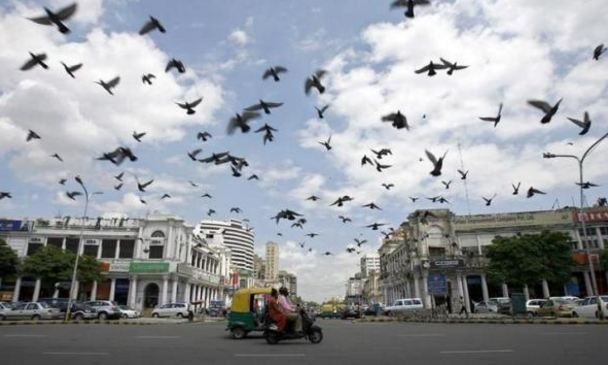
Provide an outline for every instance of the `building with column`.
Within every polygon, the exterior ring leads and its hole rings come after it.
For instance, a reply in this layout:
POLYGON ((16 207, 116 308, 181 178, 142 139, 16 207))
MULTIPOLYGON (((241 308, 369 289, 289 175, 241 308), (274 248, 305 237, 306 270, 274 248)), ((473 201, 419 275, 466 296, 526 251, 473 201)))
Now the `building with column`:
POLYGON ((255 286, 258 287, 264 287, 265 283, 265 276, 266 264, 264 258, 261 257, 256 254, 255 256, 254 254, 254 272, 255 286))
MULTIPOLYGON (((385 303, 389 304, 400 298, 421 297, 427 308, 432 304, 443 304, 456 309, 459 296, 463 296, 470 310, 471 301, 487 300, 491 297, 508 296, 511 291, 523 292, 528 297, 546 297, 552 295, 568 295, 585 296, 592 292, 590 276, 587 266, 587 256, 583 250, 588 246, 595 255, 608 244, 608 209, 596 207, 586 211, 585 220, 587 224, 587 241, 578 225, 582 217, 571 208, 552 211, 542 211, 458 216, 445 209, 437 209, 413 212, 393 235, 384 240, 378 252, 380 256, 380 287, 385 303), (573 258, 579 263, 572 265, 572 279, 566 285, 548 282, 540 277, 537 283, 530 283, 523 288, 509 288, 506 284, 490 282, 485 273, 486 264, 485 249, 497 235, 505 237, 521 234, 536 234, 545 230, 567 232, 572 239, 573 258)), ((608 275, 596 268, 599 292, 608 292, 608 275)))
POLYGON ((264 278, 267 283, 273 283, 278 280, 279 266, 279 247, 277 243, 270 241, 266 243, 265 252, 265 276, 264 278))
POLYGON ((370 272, 374 271, 379 272, 380 270, 380 259, 378 254, 372 253, 370 254, 366 254, 362 256, 360 260, 361 274, 362 278, 366 278, 370 272))
POLYGON ((297 279, 296 275, 283 270, 279 270, 277 277, 277 286, 287 288, 291 296, 296 297, 297 295, 297 279))
POLYGON ((345 300, 348 305, 362 304, 363 284, 360 271, 353 276, 348 279, 346 285, 346 291, 345 300))
MULTIPOLYGON (((144 219, 120 218, 75 219, 70 217, 32 220, 0 220, 0 236, 22 257, 30 256, 44 246, 52 246, 84 255, 90 255, 101 261, 104 279, 100 282, 80 283, 74 298, 90 300, 113 300, 121 304, 127 304, 140 310, 171 302, 184 302, 201 301, 204 305, 215 299, 225 299, 227 278, 231 264, 230 250, 211 247, 205 241, 193 232, 193 228, 178 217, 155 215, 144 219), (82 229, 83 239, 80 245, 79 236, 82 229)), ((70 283, 43 283, 38 278, 23 276, 12 282, 2 281, 1 293, 11 292, 11 301, 34 300, 45 297, 68 297, 70 283)))

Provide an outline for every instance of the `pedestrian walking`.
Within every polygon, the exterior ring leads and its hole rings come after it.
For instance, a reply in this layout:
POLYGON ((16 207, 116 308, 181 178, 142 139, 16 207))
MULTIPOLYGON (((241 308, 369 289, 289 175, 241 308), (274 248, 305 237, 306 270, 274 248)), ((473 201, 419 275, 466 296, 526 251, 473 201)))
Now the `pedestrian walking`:
POLYGON ((464 313, 467 319, 469 318, 469 314, 466 307, 463 296, 460 296, 459 299, 459 304, 461 305, 461 309, 459 313, 459 315, 462 315, 464 311, 464 313))

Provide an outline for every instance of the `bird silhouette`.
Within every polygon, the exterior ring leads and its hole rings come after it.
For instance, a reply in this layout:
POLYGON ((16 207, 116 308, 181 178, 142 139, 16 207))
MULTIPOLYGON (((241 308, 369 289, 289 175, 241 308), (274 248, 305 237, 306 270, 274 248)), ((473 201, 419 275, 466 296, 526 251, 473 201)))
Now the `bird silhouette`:
POLYGON ((320 198, 314 195, 313 195, 309 197, 306 200, 316 201, 321 199, 320 198))
POLYGON ((249 176, 247 180, 260 180, 258 176, 259 175, 253 174, 249 176))
POLYGON ((376 209, 377 210, 383 210, 380 207, 373 202, 366 204, 361 206, 364 207, 366 207, 371 209, 372 210, 376 209))
POLYGON ((318 107, 315 107, 319 119, 324 119, 324 112, 329 108, 329 104, 326 105, 319 109, 318 107))
POLYGON ((398 110, 396 113, 387 114, 380 119, 384 122, 392 122, 392 126, 397 129, 401 129, 404 128, 407 130, 411 129, 410 128, 408 124, 406 116, 404 115, 398 110))
POLYGON ((162 200, 171 198, 171 195, 166 193, 159 199, 162 200))
POLYGON ((63 62, 61 62, 66 72, 73 78, 75 78, 74 72, 80 69, 83 65, 82 63, 76 64, 72 66, 69 66, 67 65, 63 62))
POLYGON ((265 80, 272 76, 275 82, 281 81, 279 76, 281 73, 285 73, 288 71, 285 67, 281 66, 275 66, 267 69, 265 71, 262 77, 265 80))
POLYGON ((28 19, 38 24, 45 25, 56 25, 58 29, 62 34, 66 34, 70 32, 70 30, 63 22, 67 20, 76 12, 78 4, 74 3, 54 12, 45 7, 44 8, 46 15, 28 19))
POLYGON ((118 191, 122 188, 123 184, 124 183, 119 183, 119 184, 114 186, 114 189, 118 191))
POLYGON ((303 215, 289 209, 285 209, 280 211, 279 211, 276 216, 272 217, 270 218, 275 220, 278 225, 280 219, 285 219, 291 221, 293 221, 297 219, 297 217, 301 217, 303 215))
POLYGON ((210 216, 216 213, 217 212, 213 209, 209 209, 207 213, 207 216, 210 216))
POLYGON ((203 98, 202 97, 200 98, 195 100, 191 102, 177 103, 176 104, 181 108, 186 110, 188 115, 196 114, 194 108, 201 103, 201 102, 203 98))
POLYGON ((305 246, 305 242, 299 242, 298 244, 300 248, 304 248, 305 246))
POLYGON ((459 169, 457 170, 460 175, 461 180, 466 180, 467 177, 469 172, 467 169, 467 171, 463 171, 459 169))
POLYGON ((352 219, 341 215, 337 217, 342 221, 342 223, 352 222, 352 219))
POLYGON ((147 134, 146 132, 138 133, 135 130, 132 135, 132 136, 137 142, 141 142, 141 138, 147 134))
POLYGON ((67 181, 67 179, 65 178, 60 179, 58 182, 60 185, 65 185, 65 184, 67 181))
POLYGON ((530 187, 527 192, 527 198, 530 198, 537 194, 541 194, 545 195, 546 193, 534 188, 535 187, 530 187))
POLYGON ((442 181, 442 183, 445 187, 446 191, 447 190, 449 189, 452 182, 452 180, 447 181, 449 182, 442 181))
POLYGON ((332 136, 330 135, 328 139, 325 141, 319 141, 318 143, 324 146, 326 149, 328 151, 332 149, 332 146, 330 144, 332 136))
POLYGON ((132 152, 130 148, 126 147, 119 147, 111 152, 105 153, 100 157, 96 160, 107 160, 118 166, 121 165, 126 158, 133 162, 139 159, 132 152))
POLYGON ((30 59, 21 66, 20 70, 22 71, 26 71, 31 69, 37 65, 41 66, 42 68, 47 69, 49 68, 47 64, 44 62, 47 58, 47 55, 45 53, 35 54, 31 52, 29 52, 30 56, 30 59))
POLYGON ((63 160, 59 154, 55 153, 56 154, 51 155, 51 157, 56 158, 58 161, 63 162, 63 160))
POLYGON ((189 180, 188 183, 189 183, 191 187, 198 187, 198 184, 194 183, 193 181, 189 180))
POLYGON ((383 183, 381 185, 387 190, 389 190, 396 185, 393 184, 391 183, 386 184, 388 183, 383 183))
POLYGON ((481 198, 485 201, 485 205, 487 206, 490 206, 493 200, 496 196, 496 194, 493 195, 493 196, 489 198, 483 197, 481 198))
POLYGON ((407 8, 404 14, 405 16, 409 18, 413 18, 415 17, 414 10, 415 6, 420 5, 429 5, 431 1, 427 0, 396 0, 391 3, 391 9, 405 7, 407 8))
POLYGON ((240 214, 242 210, 240 208, 236 207, 232 207, 230 210, 231 214, 232 213, 240 214))
POLYGON ((557 103, 553 107, 548 103, 544 101, 538 100, 528 100, 528 104, 542 110, 545 114, 541 120, 541 124, 545 124, 549 123, 558 110, 559 106, 563 99, 559 99, 557 103))
POLYGON ((382 172, 385 169, 387 169, 393 166, 391 165, 385 165, 381 164, 376 160, 374 160, 375 165, 376 169, 378 172, 382 172))
POLYGON ((155 18, 151 16, 150 17, 149 19, 142 27, 139 32, 140 35, 144 35, 154 30, 158 29, 161 33, 165 33, 167 31, 166 30, 159 21, 155 18))
POLYGON ((501 119, 501 114, 503 106, 503 105, 501 102, 499 105, 498 113, 496 117, 479 117, 479 119, 483 121, 490 122, 494 123, 494 126, 495 128, 500 121, 501 119))
POLYGON ((413 203, 414 203, 420 198, 418 197, 409 197, 409 198, 412 202, 413 203))
POLYGON ((433 170, 430 173, 431 175, 436 177, 441 175, 441 171, 443 166, 443 162, 448 152, 447 150, 442 157, 438 159, 432 153, 427 150, 425 150, 426 155, 428 159, 432 162, 433 166, 433 170))
POLYGON ((0 192, 0 200, 5 199, 5 198, 12 199, 12 194, 9 192, 0 192))
POLYGON ((203 140, 201 141, 205 142, 210 138, 212 138, 212 135, 208 132, 204 131, 206 132, 198 132, 197 137, 198 140, 203 140))
POLYGON ((200 149, 196 149, 191 152, 187 152, 187 154, 192 161, 197 161, 197 155, 201 153, 202 151, 202 149, 198 148, 200 149))
POLYGON ((374 166, 374 163, 372 159, 371 159, 366 155, 365 154, 361 160, 361 166, 366 165, 364 164, 369 164, 373 166, 374 166))
POLYGON ((316 71, 315 72, 315 73, 305 80, 305 91, 306 95, 309 95, 311 90, 313 87, 317 89, 320 94, 324 93, 326 89, 322 84, 321 82, 321 78, 325 75, 327 71, 320 69, 316 71))
POLYGON ((379 228, 379 227, 387 225, 384 223, 373 223, 364 227, 367 228, 371 228, 373 230, 378 230, 379 228))
POLYGON ((150 85, 152 85, 152 79, 156 78, 157 77, 153 74, 150 73, 142 75, 142 83, 150 85))
POLYGON ((82 193, 77 191, 73 191, 71 192, 66 192, 66 196, 72 200, 76 200, 75 197, 77 196, 81 196, 82 194, 82 193))
POLYGON ((208 194, 210 193, 206 193, 202 195, 201 194, 201 198, 207 198, 212 199, 212 195, 208 194))
POLYGON ((165 68, 165 72, 169 72, 172 68, 178 69, 176 70, 180 73, 185 73, 186 71, 185 67, 182 61, 172 58, 167 64, 165 68))
POLYGON ((445 65, 432 63, 434 61, 430 61, 427 65, 419 69, 415 70, 415 73, 419 74, 427 72, 427 76, 431 77, 436 75, 436 70, 439 70, 447 68, 445 65))
POLYGON ((260 99, 258 103, 245 108, 243 109, 246 111, 254 111, 263 110, 265 114, 271 114, 271 113, 270 109, 279 107, 283 105, 283 103, 279 102, 267 102, 263 100, 260 99))
POLYGON ((251 120, 259 118, 260 114, 256 112, 252 112, 246 111, 241 114, 237 113, 235 116, 230 119, 227 130, 228 134, 233 134, 237 128, 241 128, 240 129, 242 133, 247 133, 252 128, 248 124, 251 120))
POLYGON ((274 139, 273 130, 274 132, 278 131, 278 130, 267 124, 263 124, 265 125, 255 131, 255 133, 265 132, 264 136, 263 137, 263 141, 264 145, 268 142, 272 142, 274 139))
POLYGON ((309 233, 304 235, 307 236, 311 238, 313 238, 319 235, 318 233, 309 233))
POLYGON ((521 186, 521 182, 517 182, 519 183, 517 185, 513 184, 512 185, 513 191, 512 195, 517 195, 519 194, 519 190, 521 186))
POLYGON ((41 139, 41 137, 35 132, 31 130, 28 130, 28 134, 26 138, 26 142, 28 142, 32 140, 33 139, 41 139))
POLYGON ((232 172, 232 176, 235 177, 241 177, 242 175, 242 174, 239 169, 233 166, 230 166, 232 172))
POLYGON ((581 186, 582 189, 588 189, 593 187, 597 187, 600 186, 591 182, 587 181, 588 182, 583 182, 582 184, 579 182, 575 183, 576 185, 581 186))
POLYGON ((370 148, 371 152, 375 154, 377 159, 382 159, 383 156, 392 155, 392 151, 390 149, 386 148, 383 148, 378 151, 371 149, 370 148))
POLYGON ((144 183, 140 183, 136 175, 137 186, 138 184, 138 190, 141 192, 145 192, 145 188, 146 188, 154 182, 154 179, 152 179, 144 183))
POLYGON ((122 172, 118 175, 114 176, 115 179, 119 181, 122 181, 123 175, 124 177, 124 172, 122 172))
POLYGON ((594 50, 593 55, 593 59, 597 61, 598 61, 601 55, 606 52, 607 49, 604 46, 604 44, 599 44, 594 50))
POLYGON ((332 253, 328 251, 327 250, 324 254, 325 256, 329 256, 333 254, 332 253))
POLYGON ((121 78, 117 76, 109 81, 106 81, 108 82, 102 80, 96 81, 96 83, 102 86, 110 95, 114 95, 112 91, 119 83, 121 78))
POLYGON ((141 204, 147 205, 147 201, 142 198, 144 197, 139 197, 139 200, 141 204))
POLYGON ((440 58, 440 59, 444 66, 448 69, 447 74, 448 75, 452 75, 454 71, 465 69, 469 67, 469 66, 458 65, 457 62, 452 63, 442 58, 440 58))
POLYGON ((581 130, 578 135, 585 135, 589 130, 591 126, 591 121, 589 115, 587 111, 584 111, 583 121, 568 117, 569 120, 576 125, 581 128, 581 130))
POLYGON ((366 239, 361 240, 357 238, 354 238, 354 240, 357 245, 357 247, 361 247, 364 244, 368 242, 366 239))
POLYGON ((338 207, 342 207, 345 202, 348 202, 354 200, 353 198, 347 195, 343 195, 345 196, 340 197, 329 206, 333 206, 335 205, 338 207))
POLYGON ((198 160, 199 162, 204 163, 210 163, 212 162, 217 165, 222 164, 227 162, 229 161, 225 159, 229 154, 229 152, 222 152, 218 153, 214 153, 209 157, 198 160))

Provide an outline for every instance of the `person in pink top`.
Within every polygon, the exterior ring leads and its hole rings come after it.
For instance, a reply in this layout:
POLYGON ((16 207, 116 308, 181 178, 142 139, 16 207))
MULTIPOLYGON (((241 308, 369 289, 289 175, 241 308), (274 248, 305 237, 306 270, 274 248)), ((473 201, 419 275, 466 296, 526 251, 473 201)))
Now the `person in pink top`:
POLYGON ((287 318, 290 323, 296 322, 294 329, 297 333, 302 331, 302 321, 297 311, 297 306, 293 305, 293 303, 289 300, 288 295, 289 293, 286 287, 281 287, 279 290, 279 295, 278 302, 279 306, 287 318))

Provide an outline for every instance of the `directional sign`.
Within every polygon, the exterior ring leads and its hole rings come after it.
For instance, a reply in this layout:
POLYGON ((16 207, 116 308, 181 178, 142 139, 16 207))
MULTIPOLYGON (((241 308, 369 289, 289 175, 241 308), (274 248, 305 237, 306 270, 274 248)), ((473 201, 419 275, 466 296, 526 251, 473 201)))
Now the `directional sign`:
POLYGON ((429 294, 434 295, 448 295, 448 287, 447 282, 446 275, 442 274, 430 274, 427 280, 428 284, 428 288, 429 294))

